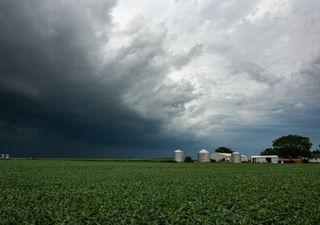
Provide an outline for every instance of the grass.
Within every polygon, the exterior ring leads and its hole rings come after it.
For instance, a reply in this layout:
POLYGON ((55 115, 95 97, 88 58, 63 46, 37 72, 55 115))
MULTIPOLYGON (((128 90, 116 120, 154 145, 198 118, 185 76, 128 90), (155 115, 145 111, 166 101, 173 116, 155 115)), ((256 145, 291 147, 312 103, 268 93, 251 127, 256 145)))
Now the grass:
POLYGON ((304 165, 236 164, 202 164, 198 163, 182 164, 159 162, 129 162, 46 160, 1 160, 0 165, 0 224, 319 224, 320 218, 320 165, 312 164, 304 165))

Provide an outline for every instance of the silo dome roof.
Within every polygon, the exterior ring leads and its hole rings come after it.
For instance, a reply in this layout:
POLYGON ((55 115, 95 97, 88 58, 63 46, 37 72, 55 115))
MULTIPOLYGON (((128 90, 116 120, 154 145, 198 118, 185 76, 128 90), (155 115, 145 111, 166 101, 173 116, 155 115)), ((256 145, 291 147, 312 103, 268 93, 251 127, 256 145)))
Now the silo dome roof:
POLYGON ((205 149, 203 149, 198 152, 199 153, 210 153, 205 149))
POLYGON ((231 154, 241 154, 238 152, 234 152, 231 154))
POLYGON ((179 149, 178 149, 173 152, 184 152, 179 149))

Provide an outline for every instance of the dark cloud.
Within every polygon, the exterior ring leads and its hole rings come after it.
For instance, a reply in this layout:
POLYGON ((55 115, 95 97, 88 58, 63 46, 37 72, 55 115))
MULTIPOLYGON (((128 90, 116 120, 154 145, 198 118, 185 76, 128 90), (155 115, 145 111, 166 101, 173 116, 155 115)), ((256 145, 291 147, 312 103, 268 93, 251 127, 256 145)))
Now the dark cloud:
MULTIPOLYGON (((150 63, 147 59, 152 60, 157 54, 161 54, 161 45, 155 45, 155 40, 151 37, 144 40, 135 39, 129 47, 118 52, 111 63, 102 66, 98 64, 100 47, 109 42, 108 33, 111 27, 110 12, 116 2, 103 0, 104 4, 59 2, 45 1, 0 1, 0 103, 1 107, 0 114, 2 137, 9 136, 16 140, 30 138, 26 147, 32 150, 41 143, 44 147, 52 149, 56 147, 68 146, 76 140, 89 143, 85 145, 86 149, 99 147, 101 149, 115 148, 130 149, 138 148, 146 149, 155 144, 151 149, 158 149, 164 146, 168 146, 168 138, 162 137, 159 133, 163 122, 159 119, 146 119, 122 103, 122 96, 132 83, 142 81, 145 77, 138 77, 146 73, 157 74, 147 70, 150 63), (60 143, 51 140, 60 138, 60 143), (129 64, 130 56, 134 62, 129 64), (48 140, 51 147, 43 141, 48 140)), ((9 145, 3 138, 2 145, 9 151, 11 146, 13 152, 25 146, 9 145)))

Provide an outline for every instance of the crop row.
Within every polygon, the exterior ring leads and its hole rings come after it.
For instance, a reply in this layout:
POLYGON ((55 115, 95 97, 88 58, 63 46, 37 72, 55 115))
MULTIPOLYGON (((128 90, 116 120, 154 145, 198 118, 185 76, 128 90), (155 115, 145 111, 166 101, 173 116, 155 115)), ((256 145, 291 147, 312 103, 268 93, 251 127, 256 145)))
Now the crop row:
POLYGON ((0 163, 0 224, 316 224, 320 219, 319 189, 320 183, 320 167, 316 165, 267 165, 245 164, 241 165, 221 164, 185 164, 163 163, 133 162, 106 162, 32 160, 28 161, 8 161, 0 163))

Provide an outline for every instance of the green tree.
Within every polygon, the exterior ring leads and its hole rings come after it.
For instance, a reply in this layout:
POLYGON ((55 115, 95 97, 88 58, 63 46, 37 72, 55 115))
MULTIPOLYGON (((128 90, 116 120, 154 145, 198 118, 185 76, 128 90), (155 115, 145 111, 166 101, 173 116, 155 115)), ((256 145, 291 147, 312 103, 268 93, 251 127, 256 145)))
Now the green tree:
POLYGON ((320 154, 320 150, 315 150, 310 153, 314 154, 320 154))
POLYGON ((190 163, 190 162, 194 162, 193 161, 192 157, 188 156, 186 156, 185 159, 184 163, 185 162, 190 163))
POLYGON ((231 148, 224 147, 220 147, 216 149, 215 152, 222 153, 233 153, 233 150, 229 149, 231 148))
POLYGON ((268 148, 266 149, 259 154, 261 155, 278 155, 277 151, 273 148, 268 148))
POLYGON ((320 154, 320 150, 315 150, 311 152, 311 158, 319 158, 320 154))
POLYGON ((286 135, 288 136, 283 136, 273 141, 273 148, 277 154, 281 157, 295 158, 300 157, 310 157, 311 154, 310 149, 312 145, 309 138, 298 135, 286 135))

